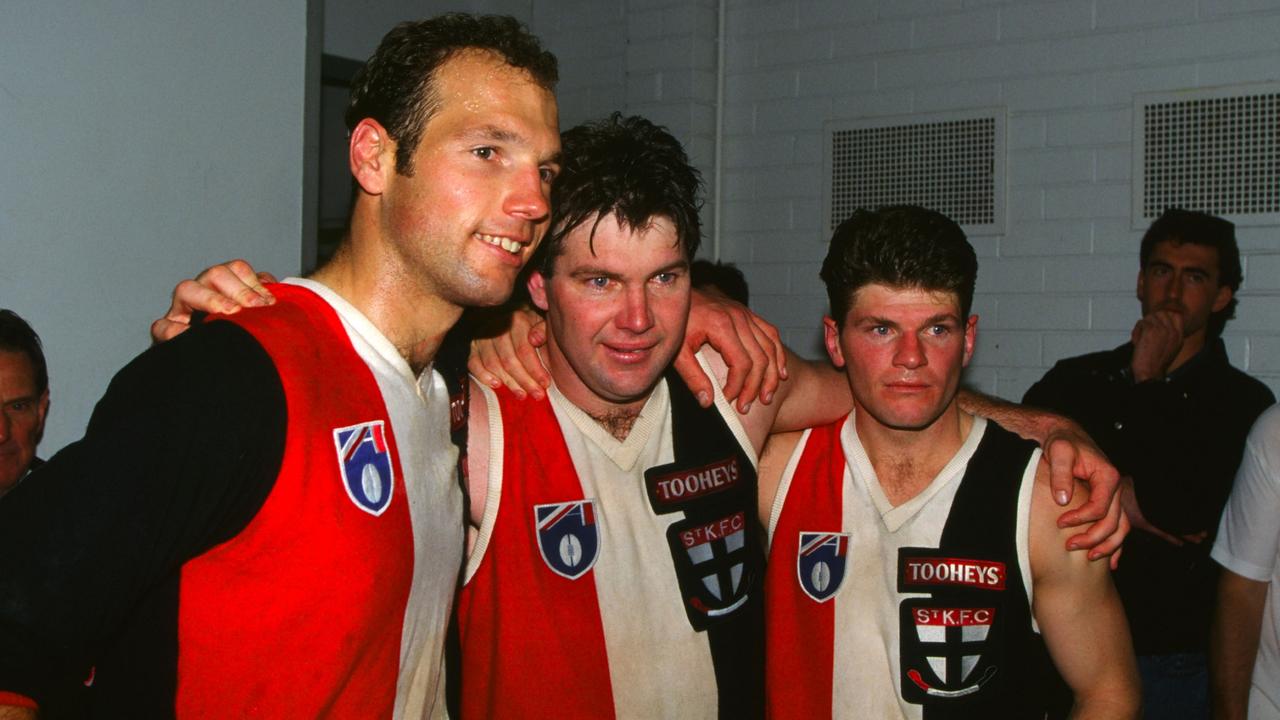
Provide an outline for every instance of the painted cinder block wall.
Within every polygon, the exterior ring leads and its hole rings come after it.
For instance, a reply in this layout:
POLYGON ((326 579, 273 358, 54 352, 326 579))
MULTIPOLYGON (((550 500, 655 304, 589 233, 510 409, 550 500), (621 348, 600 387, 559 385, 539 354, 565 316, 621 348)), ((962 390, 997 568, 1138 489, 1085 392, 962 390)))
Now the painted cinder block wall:
MULTIPOLYGON (((754 307, 782 328, 789 343, 804 355, 821 355, 819 321, 826 304, 817 274, 827 238, 820 224, 824 120, 1005 106, 1008 114, 1008 218, 1005 235, 972 238, 982 262, 975 311, 981 316, 978 351, 966 380, 977 388, 1016 399, 1059 358, 1120 344, 1140 315, 1134 295, 1139 237, 1130 220, 1131 110, 1134 93, 1280 80, 1280 0, 1012 0, 823 0, 775 1, 729 0, 726 7, 721 259, 736 262, 749 276, 754 307)), ((684 139, 709 181, 713 179, 716 9, 715 3, 650 0, 600 2, 534 2, 532 26, 563 59, 562 116, 565 125, 618 108, 649 115, 684 139)), ((1232 361, 1280 390, 1280 227, 1238 228, 1246 272, 1238 316, 1224 335, 1232 361)))
MULTIPOLYGON (((975 310, 981 317, 978 349, 967 379, 977 388, 1016 399, 1058 359, 1124 342, 1141 312, 1134 296, 1140 230, 1132 229, 1130 211, 1133 94, 1280 79, 1280 2, 1256 0, 1091 0, 988 2, 969 0, 850 2, 807 0, 800 2, 729 2, 728 21, 723 258, 742 264, 751 282, 756 309, 783 327, 794 348, 817 349, 817 320, 826 305, 817 273, 826 240, 820 223, 823 120, 1005 106, 1008 113, 1008 220, 1004 236, 973 237, 981 266, 975 310)), ((1224 337, 1233 362, 1280 390, 1280 227, 1237 228, 1246 270, 1239 311, 1224 337)))

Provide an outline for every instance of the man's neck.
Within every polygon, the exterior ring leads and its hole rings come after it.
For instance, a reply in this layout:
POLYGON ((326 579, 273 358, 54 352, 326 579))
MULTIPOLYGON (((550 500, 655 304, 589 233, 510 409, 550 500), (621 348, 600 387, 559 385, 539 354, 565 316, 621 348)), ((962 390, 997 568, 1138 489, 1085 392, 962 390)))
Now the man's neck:
POLYGON ((611 401, 595 394, 578 376, 554 345, 554 338, 550 338, 546 349, 542 354, 556 387, 566 399, 594 420, 618 441, 625 441, 652 393, 652 388, 642 397, 624 402, 611 401))
POLYGON ((462 308, 432 293, 394 266, 384 243, 362 242, 350 237, 339 247, 332 260, 312 274, 312 279, 327 286, 356 308, 387 338, 406 361, 415 375, 421 373, 435 357, 445 335, 461 316, 462 308))
POLYGON ((896 507, 912 499, 926 488, 962 446, 973 424, 973 416, 963 413, 954 401, 935 421, 925 428, 906 430, 892 428, 884 425, 864 411, 855 408, 855 425, 860 440, 869 457, 881 487, 891 504, 896 507))

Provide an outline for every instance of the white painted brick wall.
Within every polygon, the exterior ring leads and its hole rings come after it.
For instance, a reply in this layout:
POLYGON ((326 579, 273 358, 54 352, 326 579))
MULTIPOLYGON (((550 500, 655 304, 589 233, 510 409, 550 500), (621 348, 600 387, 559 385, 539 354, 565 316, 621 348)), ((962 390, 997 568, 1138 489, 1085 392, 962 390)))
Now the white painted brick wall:
MULTIPOLYGON (((968 379, 978 387, 1016 399, 1057 359, 1123 343, 1140 313, 1134 292, 1140 231, 1130 226, 1132 96, 1137 93, 1280 79, 1280 2, 1268 0, 730 0, 728 12, 723 258, 740 261, 755 291, 753 302, 801 352, 820 353, 818 322, 825 305, 815 273, 826 248, 820 213, 822 124, 826 120, 1003 105, 1008 111, 1009 219, 1006 236, 973 239, 982 265, 975 307, 981 314, 979 349, 968 379)), ((1227 347, 1233 360, 1280 391, 1280 227, 1238 229, 1247 272, 1237 320, 1227 327, 1227 347)))

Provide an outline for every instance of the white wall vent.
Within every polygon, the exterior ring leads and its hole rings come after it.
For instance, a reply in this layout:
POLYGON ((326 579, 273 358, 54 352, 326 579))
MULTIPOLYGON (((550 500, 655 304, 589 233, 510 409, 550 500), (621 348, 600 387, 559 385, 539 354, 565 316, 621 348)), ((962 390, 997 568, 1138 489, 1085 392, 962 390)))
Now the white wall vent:
POLYGON ((825 123, 824 217, 827 236, 857 208, 871 209, 892 204, 916 204, 941 212, 962 225, 969 234, 984 235, 1004 233, 1005 221, 1005 116, 1004 107, 968 111, 835 121, 825 123))
POLYGON ((1268 225, 1280 222, 1280 82, 1184 91, 1135 95, 1134 113, 1134 146, 1133 225, 1135 229, 1145 228, 1168 207, 1179 207, 1223 216, 1240 225, 1268 225))

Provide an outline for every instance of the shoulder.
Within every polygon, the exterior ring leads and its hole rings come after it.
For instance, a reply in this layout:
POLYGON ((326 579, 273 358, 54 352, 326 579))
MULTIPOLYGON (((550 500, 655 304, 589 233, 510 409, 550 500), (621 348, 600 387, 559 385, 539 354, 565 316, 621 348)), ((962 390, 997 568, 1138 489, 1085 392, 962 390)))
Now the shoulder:
POLYGON ((1125 345, 1118 348, 1061 359, 1054 364, 1039 381, 1030 388, 1022 400, 1027 404, 1043 405, 1064 393, 1068 393, 1081 387, 1116 382, 1123 380, 1123 370, 1128 366, 1129 346, 1125 345))
POLYGON ((1249 403, 1251 407, 1255 408, 1255 415, 1261 413, 1266 407, 1275 403, 1275 396, 1269 387, 1263 382, 1243 371, 1231 365, 1227 365, 1224 377, 1230 385, 1234 399, 1249 403))
POLYGON ((168 394, 177 396, 196 395, 209 397, 215 388, 236 388, 234 395, 246 395, 265 391, 270 396, 282 397, 280 379, 271 356, 249 332, 235 323, 216 320, 195 327, 175 339, 149 348, 124 367, 112 381, 112 388, 117 391, 135 386, 146 387, 165 386, 168 394))
POLYGON ((1057 362, 1049 372, 1067 375, 1092 376, 1115 372, 1119 371, 1128 365, 1130 351, 1128 345, 1124 345, 1117 348, 1080 355, 1062 359, 1057 362))

